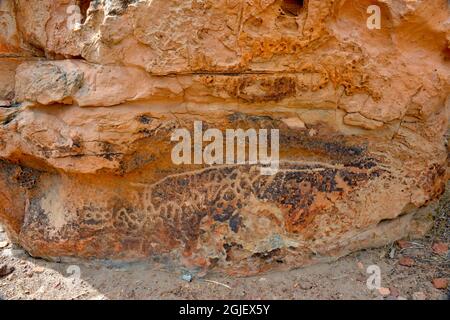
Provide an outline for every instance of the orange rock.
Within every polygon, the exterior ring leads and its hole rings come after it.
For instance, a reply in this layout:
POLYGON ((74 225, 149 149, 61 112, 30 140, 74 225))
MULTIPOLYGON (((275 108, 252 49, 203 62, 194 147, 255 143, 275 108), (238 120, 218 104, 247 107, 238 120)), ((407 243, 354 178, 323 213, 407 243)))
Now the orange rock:
POLYGON ((414 259, 409 257, 401 257, 399 260, 399 264, 403 266, 410 267, 414 265, 415 263, 414 259))
POLYGON ((437 289, 446 289, 448 287, 448 283, 449 283, 448 279, 444 278, 436 278, 432 280, 432 282, 433 286, 437 289))
POLYGON ((448 251, 448 245, 446 243, 438 242, 439 243, 434 243, 432 247, 433 252, 440 255, 446 255, 448 251))
POLYGON ((413 246, 412 245, 409 241, 403 240, 399 240, 398 239, 397 244, 401 249, 409 248, 413 246))
POLYGON ((211 1, 161 0, 149 1, 1 0, 0 69, 0 220, 14 244, 24 247, 32 256, 49 258, 68 257, 131 260, 152 258, 198 269, 214 268, 233 274, 249 275, 277 268, 296 268, 365 248, 389 244, 396 240, 422 236, 431 226, 426 205, 440 197, 446 183, 447 153, 444 137, 448 126, 446 101, 450 86, 447 53, 448 39, 442 21, 448 20, 447 1, 383 1, 382 30, 370 30, 367 26, 367 7, 350 0, 268 1, 211 1), (192 141, 203 141, 186 160, 216 149, 203 137, 240 128, 259 130, 276 130, 280 150, 279 171, 269 176, 260 173, 261 163, 237 163, 236 154, 248 155, 250 148, 260 156, 272 148, 243 135, 239 150, 229 162, 175 164, 173 158, 177 128, 190 137, 198 120, 205 124, 192 141), (67 13, 75 3, 82 3, 80 22, 67 13))
POLYGON ((381 294, 379 295, 385 296, 389 296, 391 292, 389 288, 386 288, 382 287, 378 289, 378 292, 381 294))

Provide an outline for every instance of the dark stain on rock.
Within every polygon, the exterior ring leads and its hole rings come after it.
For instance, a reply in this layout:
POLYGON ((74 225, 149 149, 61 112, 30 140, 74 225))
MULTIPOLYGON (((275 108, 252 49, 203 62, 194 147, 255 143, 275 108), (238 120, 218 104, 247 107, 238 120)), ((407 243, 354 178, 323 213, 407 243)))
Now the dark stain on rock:
POLYGON ((102 157, 110 161, 116 160, 122 156, 122 154, 114 151, 114 145, 108 142, 102 141, 103 142, 99 142, 99 145, 101 150, 101 154, 98 154, 102 157))
POLYGON ((279 249, 275 249, 267 252, 258 252, 253 254, 252 256, 253 258, 257 258, 267 262, 270 262, 275 260, 280 256, 281 252, 281 250, 279 249))
POLYGON ((146 115, 142 115, 138 117, 138 121, 143 124, 150 124, 153 120, 150 116, 146 115))
POLYGON ((39 171, 26 167, 19 167, 16 173, 15 177, 17 181, 21 187, 29 190, 34 188, 36 185, 40 175, 39 171))
POLYGON ((280 121, 274 119, 270 116, 252 115, 244 113, 238 112, 236 112, 228 116, 228 120, 232 123, 241 123, 241 122, 245 123, 252 125, 258 124, 263 125, 268 123, 272 123, 274 125, 280 123, 280 121))
POLYGON ((242 218, 238 215, 240 214, 237 214, 230 218, 229 225, 232 231, 236 233, 239 231, 239 227, 240 227, 242 222, 242 218))
POLYGON ((147 209, 153 211, 150 215, 157 214, 163 222, 162 226, 169 237, 185 244, 185 248, 192 248, 202 231, 200 225, 203 218, 208 216, 217 224, 227 223, 232 233, 238 233, 242 226, 243 219, 242 210, 246 208, 249 197, 277 205, 286 215, 285 222, 289 231, 296 233, 308 227, 315 215, 322 214, 320 210, 312 209, 317 200, 317 195, 321 193, 327 196, 335 195, 339 197, 343 194, 344 190, 340 184, 344 183, 352 189, 357 188, 364 183, 379 176, 382 171, 362 169, 348 166, 341 169, 322 166, 317 164, 307 165, 285 164, 275 176, 261 176, 257 168, 247 165, 230 167, 210 168, 195 173, 169 177, 152 186, 151 190, 146 196, 152 205, 147 209))
POLYGON ((374 168, 377 164, 377 160, 373 158, 368 157, 366 158, 359 158, 355 160, 349 161, 351 162, 344 163, 344 166, 349 167, 355 167, 361 169, 370 169, 374 168))
POLYGON ((11 113, 4 118, 2 122, 2 125, 6 126, 7 125, 10 123, 16 118, 17 114, 16 112, 13 112, 11 113))
POLYGON ((345 138, 341 136, 332 137, 333 141, 330 141, 330 137, 326 137, 318 136, 310 137, 306 131, 292 131, 280 130, 280 146, 289 146, 292 148, 298 148, 319 154, 323 154, 339 159, 351 161, 358 157, 362 157, 367 151, 367 147, 363 145, 353 145, 347 144, 345 138))
POLYGON ((237 90, 239 98, 247 102, 257 102, 280 101, 286 98, 293 97, 296 95, 296 81, 295 77, 286 76, 257 78, 251 76, 239 78, 238 90, 237 90))
POLYGON ((213 214, 213 219, 220 222, 224 222, 230 219, 235 210, 232 206, 228 206, 223 210, 222 210, 219 208, 217 209, 219 212, 213 214))

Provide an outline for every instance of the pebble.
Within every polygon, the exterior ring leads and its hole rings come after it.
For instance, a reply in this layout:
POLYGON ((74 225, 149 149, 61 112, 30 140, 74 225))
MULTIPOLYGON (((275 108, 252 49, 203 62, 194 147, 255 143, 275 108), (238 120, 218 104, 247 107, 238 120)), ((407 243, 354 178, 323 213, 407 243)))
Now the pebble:
POLYGON ((433 252, 439 255, 446 255, 446 254, 448 251, 448 245, 445 243, 440 242, 438 243, 433 244, 432 248, 433 252))
POLYGON ((5 241, 0 241, 0 249, 6 248, 9 244, 9 242, 5 241))
POLYGON ((189 282, 191 282, 193 278, 191 274, 183 274, 181 277, 182 280, 189 282))
POLYGON ((426 300, 426 294, 420 291, 418 292, 414 292, 412 295, 413 300, 426 300))
POLYGON ((382 296, 386 297, 390 295, 390 293, 391 293, 389 288, 382 287, 378 289, 378 291, 382 296))
POLYGON ((312 284, 308 282, 300 282, 299 285, 300 289, 305 290, 309 290, 313 288, 313 284, 312 284))
POLYGON ((398 299, 396 300, 407 300, 407 298, 402 296, 400 296, 396 298, 398 299))
POLYGON ((367 279, 368 278, 364 275, 365 276, 361 275, 357 275, 355 278, 355 280, 362 283, 366 283, 367 279))
POLYGON ((1 267, 0 265, 0 277, 4 277, 7 276, 13 272, 14 272, 15 268, 14 267, 10 267, 6 265, 2 265, 1 267))
POLYGON ((432 282, 433 286, 437 289, 446 289, 448 286, 448 279, 444 278, 436 278, 432 280, 432 282))
POLYGON ((409 241, 403 240, 399 240, 398 239, 397 244, 401 249, 404 249, 412 247, 412 245, 409 241))
POLYGON ((35 273, 40 274, 44 272, 45 270, 45 268, 43 267, 38 266, 38 267, 33 268, 32 272, 35 273))
POLYGON ((415 263, 414 259, 413 259, 409 257, 403 257, 399 259, 399 264, 403 266, 410 267, 412 267, 415 263))

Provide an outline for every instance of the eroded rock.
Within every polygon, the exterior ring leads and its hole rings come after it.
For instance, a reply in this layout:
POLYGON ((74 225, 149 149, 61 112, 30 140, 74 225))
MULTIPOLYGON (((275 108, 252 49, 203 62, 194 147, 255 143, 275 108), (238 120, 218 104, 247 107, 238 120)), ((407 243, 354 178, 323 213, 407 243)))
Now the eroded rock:
POLYGON ((433 202, 442 194, 447 178, 447 151, 445 136, 448 124, 449 56, 448 2, 442 0, 380 1, 382 29, 372 30, 367 27, 367 8, 373 1, 332 0, 286 1, 161 1, 74 1, 4 1, 0 4, 0 22, 7 27, 0 32, 0 218, 13 241, 33 255, 48 258, 70 257, 133 260, 150 258, 196 268, 217 268, 235 274, 252 274, 275 268, 290 268, 333 259, 356 250, 424 234, 430 225, 433 202), (278 129, 280 134, 280 171, 270 176, 261 175, 258 165, 215 165, 195 164, 175 165, 171 159, 174 129, 193 129, 195 121, 202 121, 205 129, 278 129))

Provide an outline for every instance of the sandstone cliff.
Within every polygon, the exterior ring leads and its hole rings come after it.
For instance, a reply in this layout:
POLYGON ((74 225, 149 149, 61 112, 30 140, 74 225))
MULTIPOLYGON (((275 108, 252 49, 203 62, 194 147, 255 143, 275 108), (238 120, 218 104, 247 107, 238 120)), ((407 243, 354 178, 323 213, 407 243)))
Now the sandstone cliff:
POLYGON ((450 38, 448 1, 441 0, 245 0, 81 0, 0 0, 0 217, 13 241, 35 256, 48 258, 71 257, 129 260, 152 258, 199 268, 217 267, 230 273, 249 274, 275 267, 290 268, 338 257, 352 251, 424 233, 430 221, 430 205, 442 194, 447 178, 447 151, 445 137, 448 119, 450 38), (280 130, 280 172, 264 177, 254 165, 173 165, 171 135, 176 128, 193 128, 193 122, 201 120, 206 128, 276 128, 280 130), (381 29, 367 28, 368 6, 375 4, 380 8, 381 29))

